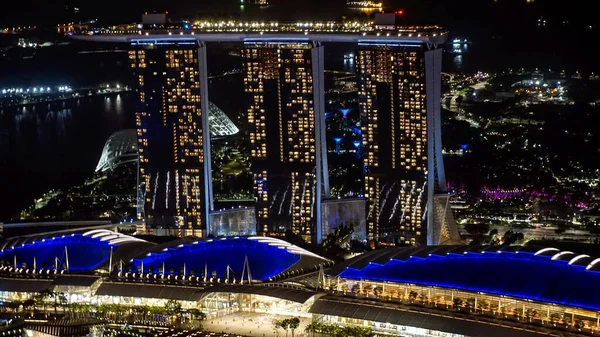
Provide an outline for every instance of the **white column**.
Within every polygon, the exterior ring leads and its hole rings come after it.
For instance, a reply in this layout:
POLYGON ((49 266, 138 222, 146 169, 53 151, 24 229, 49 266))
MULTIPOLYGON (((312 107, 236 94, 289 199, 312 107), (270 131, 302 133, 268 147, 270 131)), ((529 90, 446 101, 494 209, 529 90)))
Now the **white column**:
POLYGON ((326 137, 325 112, 324 83, 324 47, 315 41, 311 53, 313 84, 313 103, 315 123, 316 172, 316 206, 316 223, 314 231, 317 245, 322 239, 322 195, 324 192, 326 198, 330 198, 326 137))
POLYGON ((435 245, 439 244, 441 228, 436 228, 434 221, 434 200, 436 177, 440 189, 445 190, 445 177, 442 159, 441 136, 441 63, 442 49, 435 49, 424 52, 425 63, 426 81, 425 85, 426 91, 427 131, 427 156, 428 160, 427 171, 427 245, 435 245))
POLYGON ((202 120, 202 132, 204 159, 203 165, 204 177, 204 220, 206 224, 206 237, 211 233, 210 226, 210 212, 214 209, 213 200, 212 175, 210 130, 209 125, 208 70, 206 49, 207 49, 205 42, 201 42, 198 51, 198 56, 200 83, 200 93, 202 120))

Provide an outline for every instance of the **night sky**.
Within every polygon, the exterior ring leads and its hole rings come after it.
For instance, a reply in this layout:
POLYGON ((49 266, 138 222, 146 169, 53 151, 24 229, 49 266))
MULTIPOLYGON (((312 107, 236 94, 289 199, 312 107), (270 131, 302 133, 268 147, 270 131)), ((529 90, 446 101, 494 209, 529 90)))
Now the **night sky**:
MULTIPOLYGON (((569 1, 537 0, 532 4, 526 4, 526 0, 498 0, 498 4, 492 0, 384 0, 384 4, 391 9, 405 9, 407 21, 427 23, 434 22, 452 26, 463 26, 485 24, 491 25, 516 24, 522 18, 542 15, 551 19, 565 19, 588 24, 599 21, 593 9, 594 1, 580 0, 569 1)), ((168 10, 173 16, 194 18, 199 15, 239 16, 238 0, 108 0, 100 1, 78 0, 19 0, 17 1, 3 1, 0 12, 0 26, 27 24, 42 24, 53 25, 68 19, 64 6, 78 6, 81 10, 80 19, 97 18, 102 22, 125 22, 138 21, 141 12, 156 10, 168 10)), ((343 14, 345 0, 307 0, 303 1, 271 0, 272 5, 269 9, 258 11, 247 7, 243 16, 255 16, 267 19, 306 19, 318 16, 325 18, 338 18, 343 14)))

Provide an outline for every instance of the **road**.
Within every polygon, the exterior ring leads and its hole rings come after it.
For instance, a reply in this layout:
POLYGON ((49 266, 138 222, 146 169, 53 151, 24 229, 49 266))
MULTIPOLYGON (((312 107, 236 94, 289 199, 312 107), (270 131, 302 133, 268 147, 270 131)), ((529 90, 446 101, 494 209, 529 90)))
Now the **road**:
MULTIPOLYGON (((458 106, 456 100, 460 95, 464 96, 466 92, 465 90, 461 90, 451 97, 450 101, 450 105, 446 105, 446 99, 444 98, 442 103, 443 107, 452 112, 456 113, 455 119, 459 120, 464 121, 470 124, 472 127, 479 128, 481 127, 479 123, 473 119, 468 117, 465 112, 462 108, 458 106)), ((469 87, 477 91, 483 89, 487 85, 488 81, 482 81, 472 85, 469 87)))

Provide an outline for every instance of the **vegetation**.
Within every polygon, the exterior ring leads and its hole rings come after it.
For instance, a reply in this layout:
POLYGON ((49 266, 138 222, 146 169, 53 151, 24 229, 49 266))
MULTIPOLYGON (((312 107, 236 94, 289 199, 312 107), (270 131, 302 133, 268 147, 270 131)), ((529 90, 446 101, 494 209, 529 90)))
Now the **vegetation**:
MULTIPOLYGON (((47 289, 38 293, 31 299, 24 301, 5 302, 2 307, 17 312, 22 307, 27 317, 49 318, 53 311, 53 316, 64 316, 69 318, 82 319, 94 318, 111 322, 121 323, 128 322, 142 325, 155 326, 165 326, 193 328, 201 328, 201 321, 206 319, 206 315, 197 308, 183 309, 179 301, 170 300, 163 306, 127 306, 116 304, 97 304, 69 303, 67 296, 63 293, 51 291, 47 289)), ((298 327, 292 324, 293 330, 298 327)))
POLYGON ((96 173, 82 184, 63 190, 53 190, 46 193, 26 209, 21 211, 19 215, 13 218, 21 220, 86 220, 102 218, 110 218, 116 222, 135 215, 136 193, 135 194, 136 172, 137 168, 135 164, 127 164, 105 172, 96 173))
POLYGON ((350 326, 342 327, 336 325, 314 322, 306 326, 305 331, 307 333, 312 337, 314 336, 325 337, 371 337, 375 336, 371 328, 367 328, 350 326))
POLYGON ((279 320, 275 320, 273 321, 273 325, 278 334, 278 329, 283 329, 286 333, 286 337, 288 334, 288 330, 292 332, 291 333, 292 337, 294 337, 295 330, 299 327, 300 323, 300 319, 296 317, 296 318, 287 319, 279 320))

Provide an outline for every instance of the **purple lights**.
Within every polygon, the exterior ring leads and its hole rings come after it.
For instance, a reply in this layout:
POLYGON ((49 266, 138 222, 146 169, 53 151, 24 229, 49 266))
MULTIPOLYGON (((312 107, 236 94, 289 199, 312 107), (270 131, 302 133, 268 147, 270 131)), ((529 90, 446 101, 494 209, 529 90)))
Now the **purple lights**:
POLYGON ((491 200, 507 200, 521 198, 525 198, 530 200, 535 199, 543 199, 550 202, 564 203, 576 208, 585 209, 589 208, 589 204, 587 202, 575 200, 569 195, 554 194, 535 190, 528 190, 523 188, 507 189, 495 188, 497 189, 490 189, 485 187, 481 190, 481 194, 484 199, 491 200))

